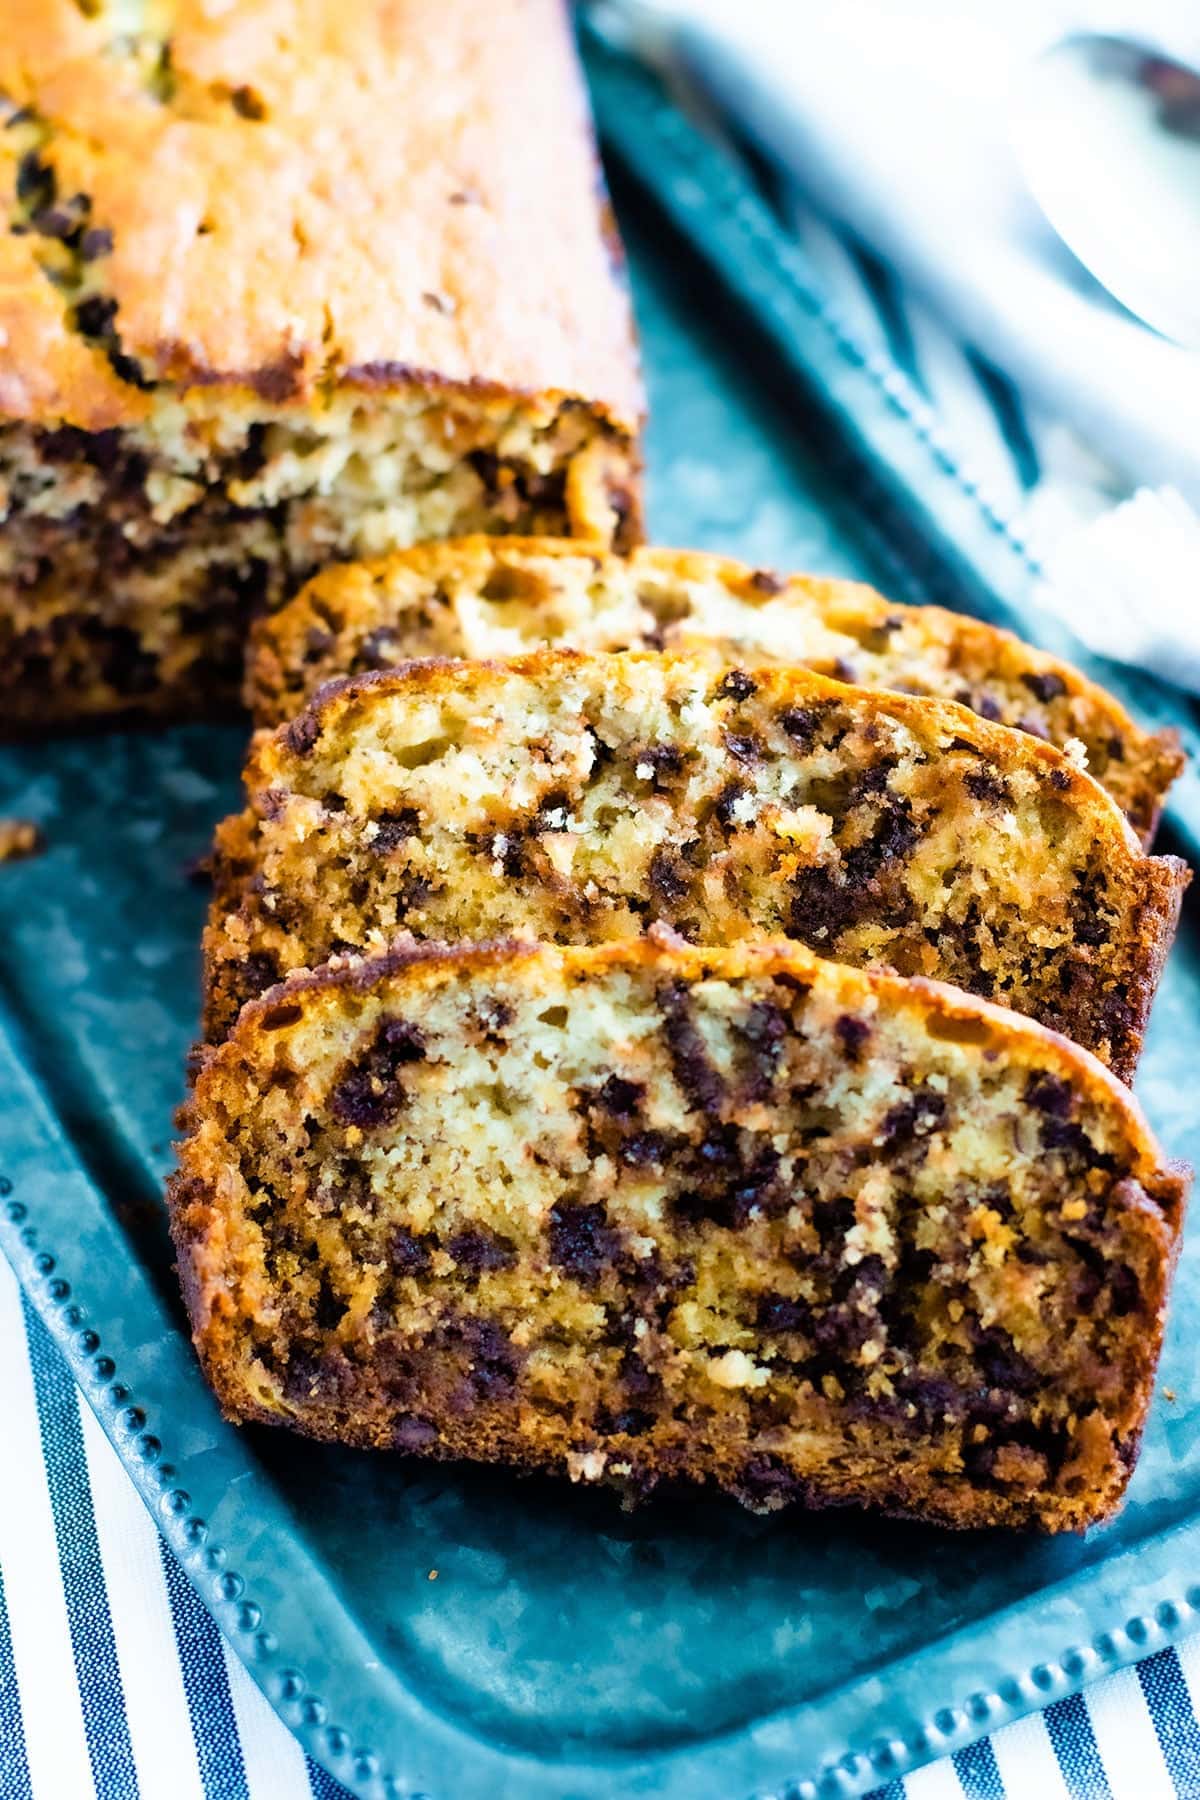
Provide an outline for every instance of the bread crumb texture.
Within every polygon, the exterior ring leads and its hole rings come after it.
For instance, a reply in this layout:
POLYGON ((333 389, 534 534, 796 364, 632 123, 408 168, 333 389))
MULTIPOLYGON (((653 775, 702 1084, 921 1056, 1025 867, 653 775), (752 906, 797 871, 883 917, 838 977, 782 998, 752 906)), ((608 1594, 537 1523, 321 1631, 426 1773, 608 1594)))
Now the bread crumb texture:
POLYGON ((954 700, 982 716, 1054 743, 1107 787, 1145 845, 1151 840, 1167 789, 1184 761, 1174 734, 1142 730, 1114 697, 1067 664, 982 621, 934 607, 898 606, 862 584, 803 575, 783 577, 715 556, 650 548, 616 557, 563 541, 478 538, 420 546, 369 563, 333 565, 257 628, 249 661, 247 701, 260 725, 275 725, 295 715, 327 679, 395 666, 416 657, 505 658, 551 644, 588 651, 634 648, 709 648, 738 666, 798 665, 843 681, 954 700))
POLYGON ((652 939, 595 949, 416 949, 295 979, 245 1009, 231 1038, 209 1053, 194 1090, 170 1209, 198 1351, 226 1411, 349 1443, 559 1470, 578 1482, 615 1481, 634 1494, 679 1476, 712 1481, 757 1509, 859 1502, 960 1526, 1003 1523, 1079 1529, 1112 1510, 1129 1476, 1151 1388, 1183 1197, 1126 1090, 1088 1054, 1030 1022, 937 985, 832 965, 793 945, 696 950, 658 930, 652 939))
POLYGON ((1132 1070, 1187 874, 1181 863, 1144 855, 1109 795, 1052 746, 985 721, 957 704, 850 687, 798 669, 723 667, 702 656, 546 651, 502 665, 423 663, 330 686, 291 724, 258 738, 247 769, 248 810, 221 828, 206 953, 208 1035, 228 1030, 242 1002, 292 971, 340 954, 379 953, 399 934, 455 942, 515 932, 557 943, 613 942, 663 920, 691 941, 715 945, 763 935, 787 935, 836 960, 948 980, 1061 1028, 1127 1077, 1132 1070))

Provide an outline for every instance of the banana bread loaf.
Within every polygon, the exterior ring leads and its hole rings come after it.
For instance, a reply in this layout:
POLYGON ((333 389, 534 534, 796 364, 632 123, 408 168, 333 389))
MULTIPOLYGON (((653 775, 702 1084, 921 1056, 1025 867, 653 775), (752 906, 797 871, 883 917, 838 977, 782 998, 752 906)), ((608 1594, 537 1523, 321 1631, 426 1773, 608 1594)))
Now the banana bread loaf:
POLYGON ((5 7, 0 43, 0 712, 7 730, 121 710, 193 712, 240 689, 247 614, 281 599, 324 562, 463 531, 548 531, 628 544, 638 536, 637 434, 641 404, 628 302, 561 0, 279 0, 269 7, 181 5, 118 9, 71 0, 26 0, 5 7))
POLYGON ((505 665, 425 662, 328 686, 296 721, 256 740, 246 775, 249 809, 219 830, 213 910, 206 938, 208 1034, 220 1036, 244 1000, 287 973, 345 951, 379 951, 404 932, 450 942, 520 932, 549 942, 588 943, 635 935, 658 918, 706 945, 757 935, 788 935, 837 960, 942 978, 1033 1015, 1085 1044, 1123 1076, 1130 1075, 1187 874, 1183 864, 1144 855, 1110 796, 1052 747, 945 702, 850 687, 801 670, 719 668, 703 658, 543 651, 505 665))
POLYGON ((1154 1376, 1183 1195, 1127 1091, 1088 1054, 1035 1024, 936 984, 846 969, 787 944, 700 951, 663 937, 601 948, 411 949, 293 979, 244 1009, 232 1037, 208 1054, 193 1094, 171 1199, 172 1229, 197 1348, 228 1416, 279 1423, 337 1442, 538 1467, 644 1491, 666 1476, 709 1479, 758 1509, 859 1502, 956 1526, 1084 1527, 1115 1507, 1133 1465, 1154 1376))
POLYGON ((804 666, 844 681, 954 699, 987 718, 1026 730, 1063 748, 1081 744, 1088 769, 1108 789, 1146 845, 1183 757, 1172 734, 1143 731, 1112 696, 1068 665, 985 623, 933 607, 898 607, 862 584, 804 576, 786 578, 708 555, 643 548, 628 558, 590 553, 571 542, 480 538, 414 548, 362 565, 336 565, 314 578, 289 604, 255 628, 248 667, 247 700, 259 724, 273 725, 293 716, 325 680, 431 655, 480 658, 513 656, 549 643, 590 651, 640 647, 694 648, 709 640, 744 668, 771 661, 804 666))

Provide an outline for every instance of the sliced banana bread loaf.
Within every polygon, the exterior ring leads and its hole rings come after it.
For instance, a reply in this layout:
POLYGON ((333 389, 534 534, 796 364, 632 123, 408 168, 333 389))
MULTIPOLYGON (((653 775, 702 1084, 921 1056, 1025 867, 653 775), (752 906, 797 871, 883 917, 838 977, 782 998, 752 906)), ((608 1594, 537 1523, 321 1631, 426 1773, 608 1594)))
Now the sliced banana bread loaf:
POLYGON ((1080 1528, 1113 1510, 1131 1471, 1151 1390, 1183 1196, 1127 1091, 1088 1054, 1035 1024, 939 985, 833 965, 789 944, 699 951, 659 930, 655 938, 601 948, 415 948, 293 979, 244 1010, 230 1039, 205 1055, 171 1192, 172 1227, 197 1348, 229 1416, 286 1423, 326 1440, 546 1468, 645 1490, 664 1477, 708 1478, 757 1508, 861 1502, 947 1524, 1080 1528))
POLYGON ((708 640, 743 667, 770 661, 804 666, 845 681, 955 699, 988 719, 1018 727, 1063 747, 1081 743, 1088 769, 1114 796, 1145 843, 1151 838, 1166 791, 1183 763, 1172 734, 1144 732, 1113 697, 1068 665, 987 624, 937 608, 897 606, 862 584, 797 575, 786 579, 712 556, 646 548, 627 558, 588 552, 567 541, 476 537, 407 551, 374 562, 336 565, 311 581, 290 604, 258 625, 250 653, 247 700, 260 724, 287 720, 331 677, 387 667, 418 656, 505 657, 551 642, 591 651, 645 646, 679 648, 708 640))
POLYGON ((1187 876, 1183 864, 1144 856, 1109 795, 1047 743, 984 721, 956 704, 849 687, 803 671, 720 669, 707 660, 645 652, 591 656, 547 651, 507 664, 426 663, 328 686, 296 721, 258 739, 246 772, 250 809, 219 832, 216 895, 206 942, 209 1035, 222 1035, 244 1000, 287 973, 345 951, 379 951, 404 932, 449 942, 519 932, 548 941, 588 943, 635 935, 658 918, 702 944, 785 933, 840 961, 948 979, 1060 1028, 1129 1076, 1187 876))
POLYGON ((544 531, 625 545, 639 539, 641 390, 628 296, 564 2, 560 0, 11 0, 0 9, 0 735, 124 712, 193 715, 234 702, 241 684, 247 623, 328 561, 466 531, 544 531))

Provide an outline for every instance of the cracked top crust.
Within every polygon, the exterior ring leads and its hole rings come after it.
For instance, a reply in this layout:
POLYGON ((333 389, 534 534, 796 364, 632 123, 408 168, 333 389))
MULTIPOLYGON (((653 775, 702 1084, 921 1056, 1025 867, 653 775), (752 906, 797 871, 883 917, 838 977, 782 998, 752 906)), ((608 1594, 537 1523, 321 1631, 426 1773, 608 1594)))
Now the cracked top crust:
POLYGON ((98 430, 142 420, 163 398, 143 391, 129 373, 178 388, 224 385, 303 405, 331 386, 402 387, 414 381, 588 401, 622 429, 634 429, 642 406, 627 296, 561 0, 491 0, 484 28, 473 0, 252 0, 219 10, 198 0, 83 9, 72 0, 8 0, 0 43, 0 203, 9 226, 0 236, 0 414, 98 430), (61 267, 61 206, 84 208, 84 255, 67 280, 61 267), (78 327, 78 294, 116 304, 97 332, 78 327))

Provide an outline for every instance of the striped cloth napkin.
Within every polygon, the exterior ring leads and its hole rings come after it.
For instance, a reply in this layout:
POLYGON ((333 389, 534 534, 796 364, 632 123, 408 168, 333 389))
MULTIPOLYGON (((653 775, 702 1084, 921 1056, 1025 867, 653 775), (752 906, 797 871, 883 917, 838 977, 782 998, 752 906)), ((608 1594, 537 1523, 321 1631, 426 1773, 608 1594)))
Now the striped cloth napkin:
POLYGON ((77 1388, 58 1350, 0 1258, 0 1412, 4 1420, 5 1471, 0 1483, 0 1800, 203 1800, 351 1800, 343 1786, 306 1758, 221 1637, 157 1530, 77 1388))
MULTIPOLYGON (((5 1472, 0 1484, 0 1800, 337 1800, 351 1800, 344 1787, 304 1755, 228 1648, 150 1519, 52 1341, 0 1258, 0 1404, 5 1422, 5 1472)), ((1155 1656, 875 1793, 869 1800, 1193 1800, 1200 1795, 1200 1640, 1155 1656)), ((695 1800, 748 1800, 748 1796, 711 1794, 695 1800)), ((449 1791, 424 1800, 457 1800, 449 1791)))

